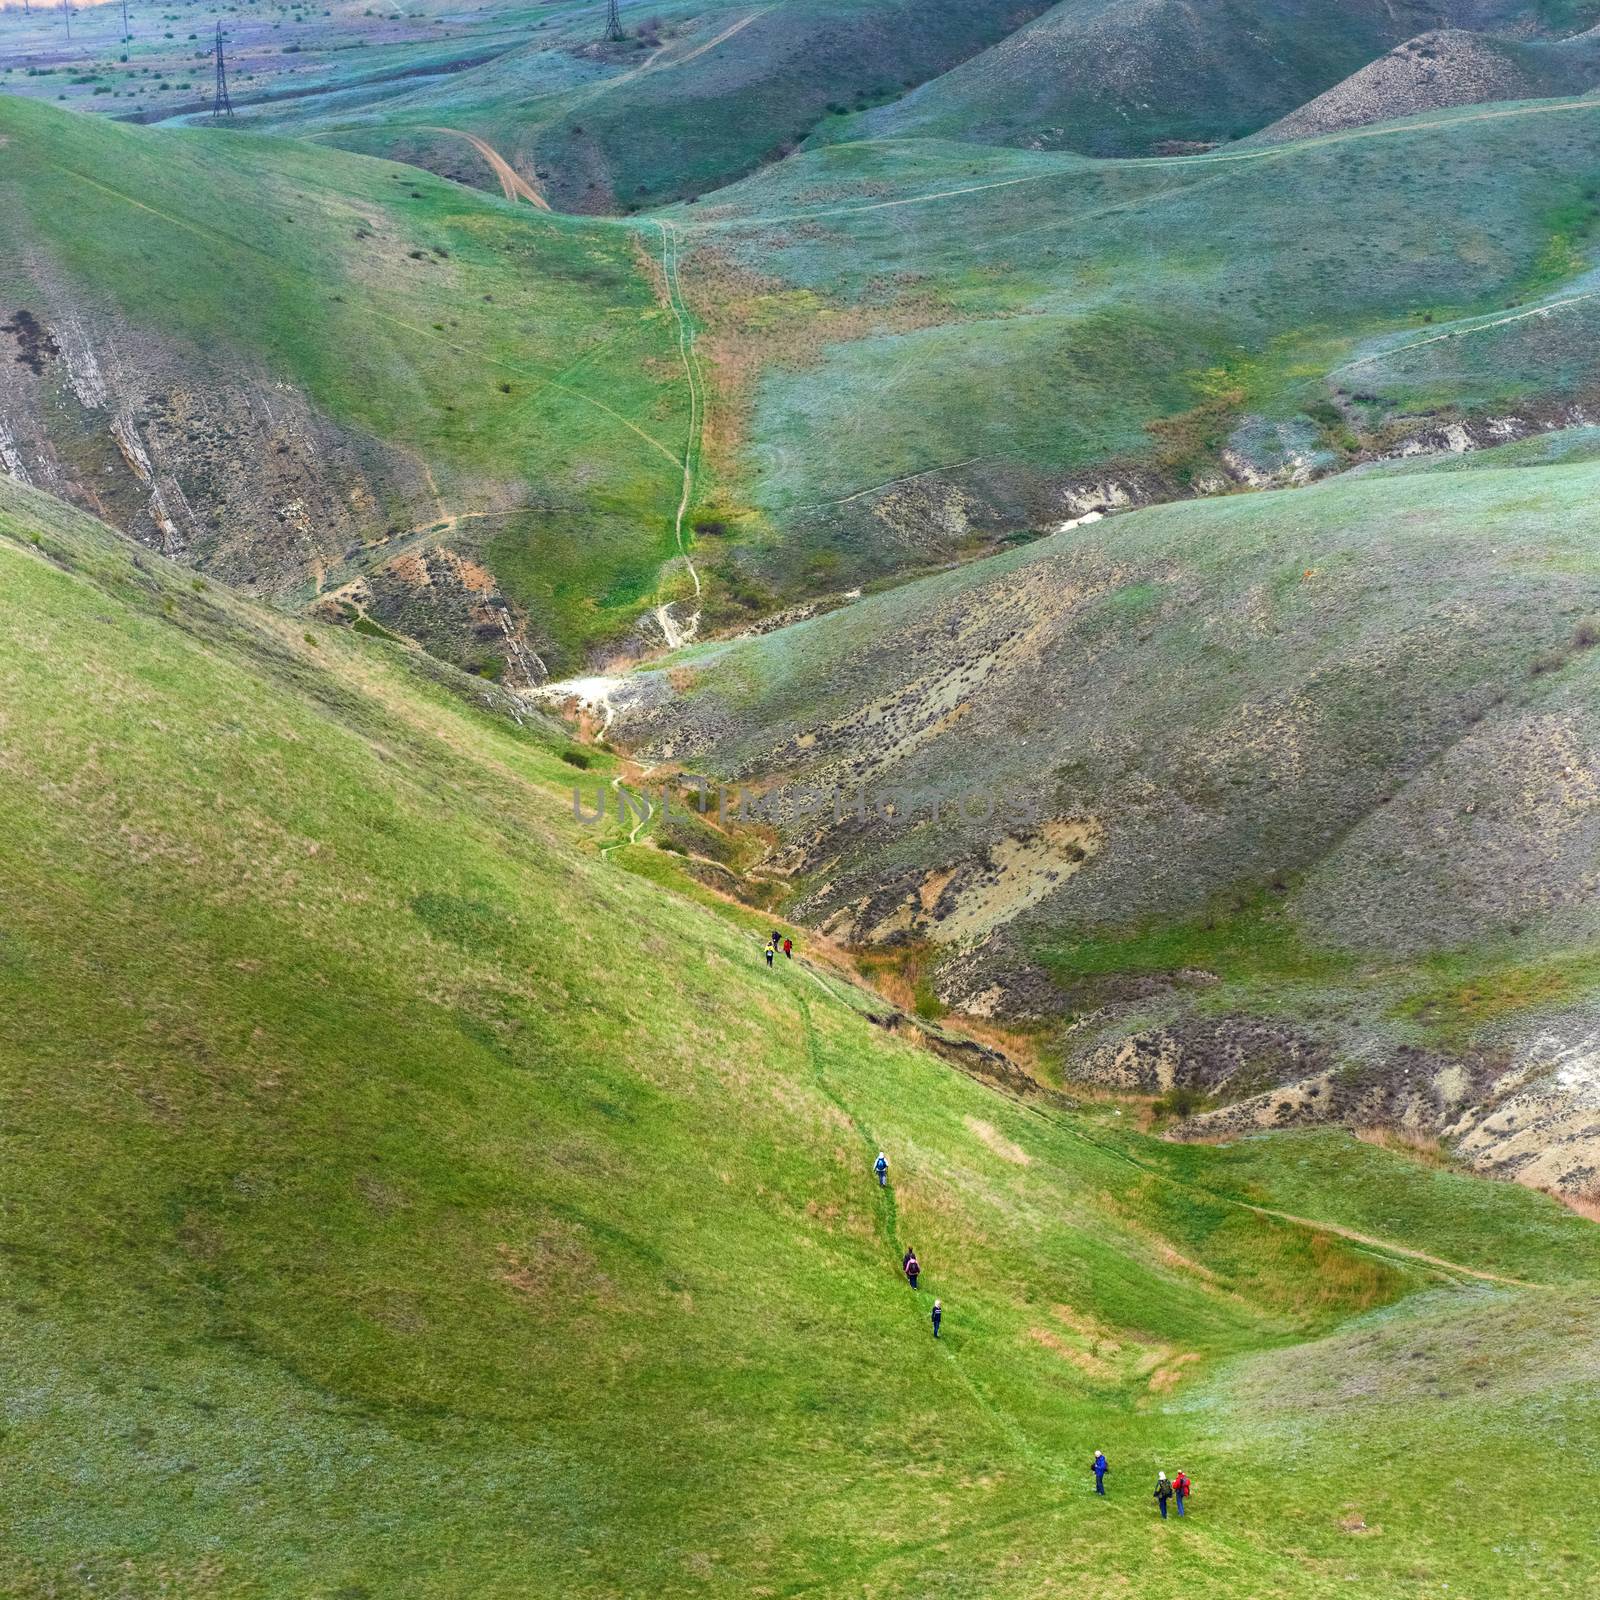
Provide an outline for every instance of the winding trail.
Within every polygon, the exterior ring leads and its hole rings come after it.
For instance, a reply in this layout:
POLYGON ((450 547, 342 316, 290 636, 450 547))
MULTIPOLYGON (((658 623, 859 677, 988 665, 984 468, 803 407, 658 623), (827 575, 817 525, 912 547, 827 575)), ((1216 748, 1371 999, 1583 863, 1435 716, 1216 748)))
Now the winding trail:
POLYGON ((1463 338, 1531 318, 1547 316, 1566 307, 1600 298, 1600 291, 1588 291, 1566 297, 1468 326, 1455 328, 1414 341, 1398 344, 1369 355, 1358 358, 1330 370, 1328 376, 1378 362, 1402 357, 1413 351, 1438 343, 1463 338))
MULTIPOLYGON (((642 831, 654 817, 655 809, 648 797, 642 790, 637 793, 628 790, 629 799, 643 805, 644 810, 626 836, 601 846, 598 853, 603 858, 609 858, 610 853, 626 845, 636 844, 642 831)), ((613 777, 610 786, 618 797, 619 809, 625 817, 630 809, 622 798, 623 773, 613 777)))
POLYGON ((476 135, 457 129, 430 125, 423 130, 445 134, 466 141, 483 157, 499 181, 505 198, 514 203, 519 198, 526 199, 539 209, 549 212, 552 208, 539 192, 502 156, 487 141, 476 135))
POLYGON ((693 498, 703 422, 703 378, 695 345, 695 330, 682 296, 679 260, 679 235, 675 223, 657 219, 662 241, 662 267, 665 291, 677 322, 679 351, 690 396, 690 417, 682 464, 681 492, 674 520, 674 535, 678 551, 692 580, 696 605, 693 615, 682 625, 673 617, 671 601, 656 607, 655 616, 670 649, 675 649, 691 641, 697 633, 701 615, 702 582, 684 540, 684 522, 693 498))

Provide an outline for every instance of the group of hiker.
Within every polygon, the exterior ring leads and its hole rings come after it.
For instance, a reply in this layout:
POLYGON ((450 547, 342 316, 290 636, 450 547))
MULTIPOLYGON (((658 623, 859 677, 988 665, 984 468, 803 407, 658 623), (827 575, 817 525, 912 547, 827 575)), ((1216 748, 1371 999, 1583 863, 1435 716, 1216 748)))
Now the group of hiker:
MULTIPOLYGON (((1169 1479, 1165 1471, 1160 1471, 1152 1497, 1157 1502, 1162 1519, 1167 1519, 1169 1502, 1176 1501, 1177 1516, 1185 1517, 1185 1505, 1192 1491, 1192 1484, 1187 1474, 1180 1469, 1169 1479)), ((1105 1497, 1104 1481, 1110 1467, 1103 1450, 1096 1450, 1091 1466, 1095 1481, 1095 1493, 1105 1497)))
MULTIPOLYGON (((914 1291, 918 1289, 921 1266, 914 1249, 908 1246, 902 1253, 902 1270, 909 1285, 914 1291)), ((885 1152, 880 1149, 873 1164, 873 1169, 881 1188, 887 1185, 888 1160, 885 1152)), ((939 1339, 943 1313, 941 1300, 935 1297, 931 1310, 931 1322, 934 1339, 939 1339)))
MULTIPOLYGON (((1169 1478, 1165 1471, 1160 1471, 1152 1497, 1157 1503, 1163 1520, 1167 1519, 1169 1503, 1175 1501, 1178 1517, 1186 1516, 1185 1507, 1192 1489, 1191 1480, 1181 1469, 1169 1478)), ((1105 1478, 1111 1469, 1104 1450, 1096 1450, 1091 1466, 1097 1495, 1106 1496, 1105 1478)), ((914 1248, 908 1246, 902 1253, 902 1270, 911 1288, 917 1291, 921 1267, 914 1248)), ((889 1162, 886 1153, 880 1149, 872 1165, 880 1187, 886 1187, 889 1162)), ((936 1297, 930 1311, 934 1339, 939 1339, 942 1320, 942 1302, 936 1297)), ((769 964, 778 936, 775 932, 774 943, 768 947, 769 964)))
POLYGON ((793 960, 793 944, 790 938, 782 936, 780 930, 773 930, 764 951, 766 963, 770 969, 773 965, 775 956, 780 950, 789 959, 793 960))

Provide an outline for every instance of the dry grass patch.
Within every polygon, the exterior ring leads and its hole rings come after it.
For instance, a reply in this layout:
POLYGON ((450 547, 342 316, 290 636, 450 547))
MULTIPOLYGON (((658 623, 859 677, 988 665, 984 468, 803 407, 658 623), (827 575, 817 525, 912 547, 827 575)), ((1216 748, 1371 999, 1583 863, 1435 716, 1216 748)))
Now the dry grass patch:
POLYGON ((963 1120, 968 1129, 987 1147, 1002 1158, 1019 1166, 1031 1165, 1031 1158, 1026 1151, 1003 1135, 989 1122, 967 1115, 963 1120))
POLYGON ((1363 1142, 1391 1152, 1407 1156, 1426 1166, 1437 1169, 1448 1169, 1456 1165, 1436 1136, 1394 1125, 1374 1124, 1352 1130, 1356 1138, 1363 1142))

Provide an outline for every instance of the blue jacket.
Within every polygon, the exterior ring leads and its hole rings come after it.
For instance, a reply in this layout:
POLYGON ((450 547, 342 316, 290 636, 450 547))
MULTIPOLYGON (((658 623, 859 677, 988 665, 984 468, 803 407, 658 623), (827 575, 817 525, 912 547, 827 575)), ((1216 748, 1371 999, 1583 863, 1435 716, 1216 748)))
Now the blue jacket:
POLYGON ((1101 1476, 1109 1470, 1109 1465, 1102 1452, 1095 1457, 1093 1464, 1093 1470, 1096 1476, 1101 1476))

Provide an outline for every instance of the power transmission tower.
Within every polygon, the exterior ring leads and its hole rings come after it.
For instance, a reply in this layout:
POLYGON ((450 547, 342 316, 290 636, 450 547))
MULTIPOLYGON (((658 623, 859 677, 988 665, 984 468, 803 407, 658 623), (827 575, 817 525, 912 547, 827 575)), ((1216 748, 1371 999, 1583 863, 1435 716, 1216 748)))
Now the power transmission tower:
POLYGON ((123 43, 129 42, 131 35, 129 31, 129 27, 127 7, 128 0, 121 0, 121 5, 123 29, 123 43))
POLYGON ((232 118, 233 111, 227 85, 221 25, 219 20, 216 27, 215 42, 215 92, 213 110, 213 121, 219 120, 224 117, 232 118))
POLYGON ((620 19, 618 0, 608 0, 608 10, 606 26, 604 37, 607 42, 619 42, 625 39, 625 35, 620 19))

